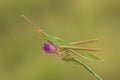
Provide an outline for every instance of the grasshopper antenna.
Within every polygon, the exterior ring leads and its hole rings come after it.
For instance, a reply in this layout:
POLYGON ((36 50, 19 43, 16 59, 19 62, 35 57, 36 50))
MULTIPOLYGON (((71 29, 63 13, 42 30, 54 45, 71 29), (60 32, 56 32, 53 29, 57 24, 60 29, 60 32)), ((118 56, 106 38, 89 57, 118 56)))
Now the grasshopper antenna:
POLYGON ((47 35, 43 30, 38 27, 33 23, 31 23, 33 22, 29 20, 31 19, 28 19, 24 14, 20 15, 30 24, 31 24, 34 29, 38 32, 46 36, 47 35))

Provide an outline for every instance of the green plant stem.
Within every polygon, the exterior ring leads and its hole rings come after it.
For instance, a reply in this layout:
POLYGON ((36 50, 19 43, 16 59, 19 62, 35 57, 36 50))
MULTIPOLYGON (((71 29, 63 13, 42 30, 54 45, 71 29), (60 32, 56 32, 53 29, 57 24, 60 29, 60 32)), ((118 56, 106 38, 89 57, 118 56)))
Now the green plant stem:
POLYGON ((90 67, 81 61, 76 60, 78 59, 72 58, 73 61, 79 64, 80 64, 85 68, 93 75, 95 76, 97 80, 102 80, 102 78, 97 75, 90 67))

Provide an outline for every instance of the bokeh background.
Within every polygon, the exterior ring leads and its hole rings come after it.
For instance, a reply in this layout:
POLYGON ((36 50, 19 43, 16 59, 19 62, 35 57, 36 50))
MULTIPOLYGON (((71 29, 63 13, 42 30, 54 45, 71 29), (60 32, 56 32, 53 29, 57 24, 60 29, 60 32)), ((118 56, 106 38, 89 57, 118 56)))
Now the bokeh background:
POLYGON ((71 63, 69 63, 62 61, 55 55, 50 55, 41 50, 41 39, 38 33, 34 31, 32 27, 21 17, 21 14, 23 14, 30 18, 31 20, 46 32, 51 35, 58 37, 59 37, 70 42, 79 40, 83 40, 95 38, 99 38, 101 40, 97 43, 89 44, 87 44, 83 46, 90 47, 98 47, 102 50, 99 52, 94 52, 92 53, 103 58, 105 62, 96 62, 98 61, 88 62, 88 63, 103 79, 104 80, 120 80, 120 44, 120 0, 0 0, 0 80, 96 80, 90 73, 81 66, 71 63))

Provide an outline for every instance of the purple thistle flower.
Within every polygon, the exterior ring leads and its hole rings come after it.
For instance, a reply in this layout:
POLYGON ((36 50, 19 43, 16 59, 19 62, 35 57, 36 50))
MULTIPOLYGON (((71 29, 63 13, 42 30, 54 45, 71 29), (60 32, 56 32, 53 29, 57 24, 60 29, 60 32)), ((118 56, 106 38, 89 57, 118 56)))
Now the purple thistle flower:
POLYGON ((55 45, 51 42, 44 42, 42 46, 42 48, 45 52, 49 53, 53 53, 57 50, 56 49, 55 45))

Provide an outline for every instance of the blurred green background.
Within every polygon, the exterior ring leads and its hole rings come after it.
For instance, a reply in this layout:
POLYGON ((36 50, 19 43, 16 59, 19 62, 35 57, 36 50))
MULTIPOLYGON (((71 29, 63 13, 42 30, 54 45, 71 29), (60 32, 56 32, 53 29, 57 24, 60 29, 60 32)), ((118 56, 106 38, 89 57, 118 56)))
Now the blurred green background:
POLYGON ((95 80, 95 78, 87 71, 82 67, 78 65, 72 63, 68 63, 60 60, 56 55, 49 55, 45 53, 45 52, 41 50, 41 39, 38 33, 34 31, 32 27, 21 17, 21 14, 23 14, 30 18, 34 23, 38 25, 46 32, 51 35, 59 37, 70 42, 79 40, 83 40, 95 38, 100 38, 100 41, 98 43, 88 44, 84 45, 87 47, 97 47, 101 49, 101 51, 96 53, 97 52, 93 52, 93 54, 100 56, 104 59, 104 62, 88 62, 88 63, 103 79, 104 80, 120 80, 120 75, 119 77, 120 71, 120 62, 119 64, 120 58, 120 22, 120 0, 65 0, 1 0, 0 3, 0 80, 95 80))

